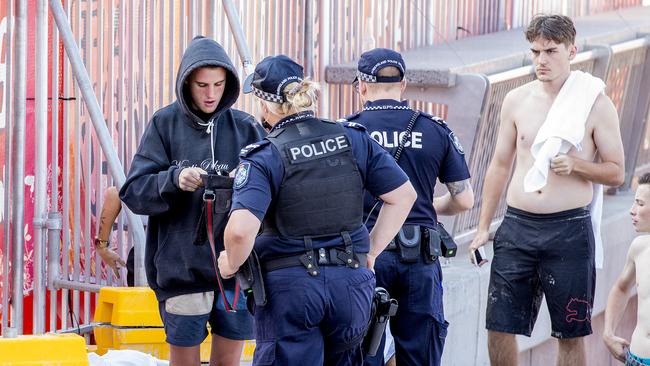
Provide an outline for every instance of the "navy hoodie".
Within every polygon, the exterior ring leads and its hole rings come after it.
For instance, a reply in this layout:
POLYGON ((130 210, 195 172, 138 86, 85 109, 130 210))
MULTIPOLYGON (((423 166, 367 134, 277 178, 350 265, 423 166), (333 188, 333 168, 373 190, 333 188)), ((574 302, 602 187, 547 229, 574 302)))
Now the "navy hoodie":
POLYGON ((186 50, 181 61, 176 81, 176 101, 156 112, 148 124, 132 163, 125 183, 120 191, 120 199, 135 213, 149 216, 145 253, 145 267, 149 286, 154 290, 159 301, 178 295, 214 290, 217 284, 209 247, 207 243, 193 243, 201 215, 203 188, 193 192, 182 191, 178 185, 178 178, 182 169, 188 167, 200 167, 207 171, 214 170, 232 170, 237 168, 239 151, 247 145, 261 140, 265 132, 252 116, 241 111, 229 108, 237 101, 240 90, 237 72, 223 48, 213 40, 197 36, 186 50), (216 110, 210 117, 190 109, 191 97, 186 81, 194 69, 205 66, 221 66, 227 71, 226 88, 216 110))

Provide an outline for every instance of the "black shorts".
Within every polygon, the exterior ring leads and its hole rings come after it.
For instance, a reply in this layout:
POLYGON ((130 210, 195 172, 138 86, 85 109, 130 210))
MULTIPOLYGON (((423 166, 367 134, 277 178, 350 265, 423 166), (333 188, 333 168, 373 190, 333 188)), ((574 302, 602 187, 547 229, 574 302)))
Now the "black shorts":
POLYGON ((596 274, 594 259, 594 239, 589 211, 583 208, 574 209, 550 214, 535 214, 509 207, 494 239, 494 258, 492 262, 487 306, 486 325, 487 330, 530 336, 538 314, 543 295, 545 295, 552 323, 552 336, 558 338, 573 338, 591 334, 591 315, 595 288, 596 274))

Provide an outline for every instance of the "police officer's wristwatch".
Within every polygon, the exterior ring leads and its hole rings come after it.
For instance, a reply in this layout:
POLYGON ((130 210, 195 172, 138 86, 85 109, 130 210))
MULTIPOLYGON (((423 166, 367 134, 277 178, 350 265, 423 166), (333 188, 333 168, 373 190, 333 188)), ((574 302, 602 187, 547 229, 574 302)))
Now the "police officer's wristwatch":
POLYGON ((95 237, 94 242, 95 248, 98 249, 103 249, 108 248, 110 243, 109 240, 104 240, 100 239, 97 237, 95 237))

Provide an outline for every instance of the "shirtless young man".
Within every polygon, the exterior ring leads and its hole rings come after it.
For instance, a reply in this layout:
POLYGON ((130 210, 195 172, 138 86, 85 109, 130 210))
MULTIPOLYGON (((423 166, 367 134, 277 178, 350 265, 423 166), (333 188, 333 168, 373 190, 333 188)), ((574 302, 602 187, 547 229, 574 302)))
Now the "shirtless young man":
MULTIPOLYGON (((647 311, 650 307, 650 234, 636 237, 630 246, 625 265, 617 281, 610 291, 605 314, 605 321, 603 339, 609 350, 615 358, 625 363, 625 366, 650 365, 650 315, 647 311), (637 323, 630 342, 615 335, 616 328, 623 314, 628 298, 626 294, 636 281, 638 300, 637 323)), ((637 232, 650 233, 650 173, 646 173, 639 180, 634 202, 630 211, 633 224, 637 232)))
POLYGON ((594 182, 616 187, 624 181, 624 157, 616 110, 609 98, 602 93, 597 97, 586 122, 581 151, 571 150, 552 159, 546 185, 541 189, 528 194, 524 190, 524 177, 534 163, 531 146, 554 100, 570 73, 570 61, 576 56, 575 29, 570 18, 560 15, 537 15, 531 22, 525 34, 530 46, 537 79, 509 92, 503 103, 496 150, 486 175, 477 234, 469 248, 471 254, 488 241, 490 224, 504 188, 508 181, 515 160, 514 172, 507 191, 508 211, 494 239, 494 258, 492 262, 487 311, 488 347, 492 365, 516 365, 518 352, 515 334, 531 335, 542 297, 545 293, 552 323, 552 335, 559 340, 558 365, 585 365, 585 353, 582 337, 591 333, 590 317, 595 285, 594 241, 589 212, 585 207, 592 201, 594 182), (601 162, 595 162, 597 154, 601 162))

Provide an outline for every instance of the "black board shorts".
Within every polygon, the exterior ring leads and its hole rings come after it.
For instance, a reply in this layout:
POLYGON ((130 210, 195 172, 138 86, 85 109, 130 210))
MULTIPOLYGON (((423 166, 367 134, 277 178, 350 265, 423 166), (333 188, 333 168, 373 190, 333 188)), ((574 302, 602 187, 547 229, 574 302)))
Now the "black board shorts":
POLYGON ((486 326, 487 330, 530 336, 534 326, 542 299, 545 294, 552 324, 552 336, 558 338, 574 338, 591 334, 591 316, 596 279, 594 239, 589 211, 585 207, 549 214, 536 214, 509 207, 494 239, 494 258, 492 262, 487 303, 486 326))

